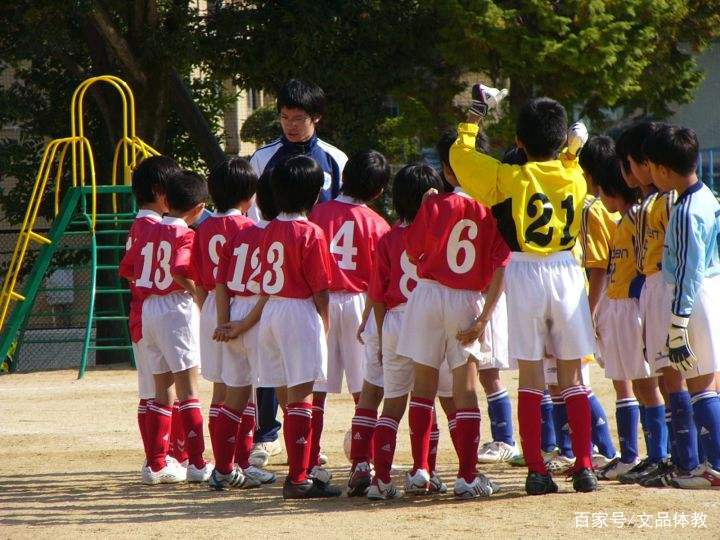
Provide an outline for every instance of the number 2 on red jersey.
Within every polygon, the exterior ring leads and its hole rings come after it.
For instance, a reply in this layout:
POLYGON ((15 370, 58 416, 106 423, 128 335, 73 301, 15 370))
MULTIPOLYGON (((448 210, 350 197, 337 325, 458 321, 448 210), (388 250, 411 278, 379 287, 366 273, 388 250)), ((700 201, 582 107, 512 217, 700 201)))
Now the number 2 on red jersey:
POLYGON ((261 270, 260 261, 260 247, 254 249, 249 261, 248 257, 249 246, 246 242, 234 248, 233 253, 235 260, 235 265, 231 280, 226 284, 232 291, 243 292, 247 290, 255 294, 260 294, 260 289, 259 285, 256 279, 261 270), (243 279, 248 262, 249 264, 251 273, 244 282, 243 279))

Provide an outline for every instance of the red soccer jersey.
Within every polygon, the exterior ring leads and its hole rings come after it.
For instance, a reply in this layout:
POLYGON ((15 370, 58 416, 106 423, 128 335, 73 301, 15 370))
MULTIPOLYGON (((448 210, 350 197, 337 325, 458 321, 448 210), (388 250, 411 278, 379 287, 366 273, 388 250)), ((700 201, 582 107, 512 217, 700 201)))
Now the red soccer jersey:
POLYGON ((416 266, 411 262, 405 250, 404 235, 407 226, 403 224, 396 224, 390 231, 379 240, 374 267, 368 293, 371 300, 378 303, 384 303, 387 309, 391 309, 406 302, 417 283, 418 276, 416 266))
MULTIPOLYGON (((161 215, 151 210, 140 209, 129 231, 126 246, 126 253, 138 241, 146 237, 150 229, 156 226, 162 219, 161 215)), ((130 285, 131 296, 129 318, 129 325, 131 340, 135 343, 139 342, 142 338, 142 307, 143 297, 132 282, 130 285)))
POLYGON ((260 294, 261 269, 260 262, 261 247, 268 222, 260 221, 252 226, 243 228, 230 237, 221 251, 216 283, 225 283, 231 296, 249 296, 260 294))
POLYGON ((218 268, 220 261, 220 253, 227 240, 233 236, 240 230, 253 224, 252 220, 244 216, 239 210, 233 209, 224 213, 215 213, 202 222, 196 231, 192 252, 192 263, 194 272, 199 284, 207 292, 214 290, 218 274, 218 268))
POLYGON ((318 292, 329 289, 331 266, 327 242, 321 228, 303 216, 282 214, 267 226, 261 249, 262 292, 266 294, 290 298, 307 298, 318 292))
POLYGON ((455 289, 482 291, 486 289, 496 268, 506 265, 510 257, 510 250, 498 232, 495 219, 488 208, 475 201, 457 188, 453 193, 429 196, 423 203, 414 221, 405 232, 406 249, 411 261, 416 262, 419 278, 434 280, 448 287, 455 289))
POLYGON ((391 229, 386 221, 373 210, 351 198, 341 195, 337 199, 316 205, 308 218, 321 227, 329 244, 331 263, 331 276, 330 291, 367 292, 372 270, 374 255, 379 239, 391 229))
POLYGON ((183 290, 173 279, 173 274, 194 279, 191 266, 191 255, 194 233, 182 219, 166 216, 155 226, 149 229, 145 237, 137 240, 126 253, 120 265, 120 275, 129 279, 134 280, 136 289, 142 298, 146 298, 151 295, 164 295, 183 290))

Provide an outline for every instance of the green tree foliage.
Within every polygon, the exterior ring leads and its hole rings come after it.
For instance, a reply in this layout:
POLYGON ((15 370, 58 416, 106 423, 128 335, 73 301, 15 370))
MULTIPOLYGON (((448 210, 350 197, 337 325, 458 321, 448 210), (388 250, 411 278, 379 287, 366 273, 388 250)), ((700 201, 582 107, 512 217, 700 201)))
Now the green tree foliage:
POLYGON ((240 135, 242 140, 250 141, 259 146, 263 145, 280 136, 282 132, 276 107, 273 105, 258 108, 246 119, 241 128, 240 135))

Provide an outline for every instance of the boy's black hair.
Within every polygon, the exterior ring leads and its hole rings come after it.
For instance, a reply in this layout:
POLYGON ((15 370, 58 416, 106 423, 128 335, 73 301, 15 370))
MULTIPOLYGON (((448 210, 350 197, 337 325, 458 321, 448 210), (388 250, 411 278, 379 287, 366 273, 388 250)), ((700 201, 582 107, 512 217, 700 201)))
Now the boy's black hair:
POLYGON ((171 158, 166 156, 152 156, 143 160, 137 165, 132 174, 132 190, 138 206, 153 203, 156 201, 157 196, 165 194, 168 178, 182 170, 178 164, 171 158))
POLYGON ((694 173, 697 167, 699 155, 699 143, 696 133, 693 129, 665 124, 659 126, 651 136, 647 138, 643 144, 643 151, 649 161, 657 165, 662 165, 682 176, 688 176, 694 173))
POLYGON ((354 154, 347 162, 342 173, 343 179, 342 190, 343 194, 365 202, 371 201, 380 195, 387 185, 390 178, 390 167, 384 155, 374 150, 366 150, 354 154))
POLYGON ((506 164, 517 165, 525 165, 528 161, 527 156, 524 150, 516 146, 513 146, 505 152, 501 161, 506 164))
POLYGON ((275 201, 272 188, 271 179, 273 167, 267 167, 258 180, 256 192, 255 202, 262 216, 266 221, 270 221, 276 218, 279 213, 275 201))
POLYGON ((519 112, 516 127, 516 136, 525 148, 527 155, 539 159, 554 159, 565 144, 567 139, 567 116, 565 108, 558 102, 547 97, 533 98, 525 103, 519 112))
POLYGON ((628 203, 635 203, 639 200, 641 193, 639 189, 629 187, 625 181, 622 174, 620 160, 618 156, 612 156, 603 163, 599 164, 593 177, 594 182, 598 185, 607 196, 621 198, 628 203))
POLYGON ((658 127, 658 124, 648 121, 640 121, 632 124, 625 128, 620 134, 615 145, 615 149, 622 162, 622 164, 626 171, 630 170, 628 158, 629 156, 637 163, 645 163, 646 157, 643 148, 644 141, 653 134, 658 127))
POLYGON ((436 150, 438 153, 441 164, 450 165, 449 156, 450 149, 457 139, 458 133, 455 128, 449 128, 443 132, 436 144, 436 150))
POLYGON ((443 187, 443 181, 439 173, 432 166, 425 164, 411 164, 404 167, 397 172, 394 178, 392 187, 393 207, 398 219, 408 223, 412 222, 420 207, 424 193, 432 187, 442 193, 443 187))
POLYGON ((283 107, 291 109, 299 109, 303 110, 311 117, 321 116, 324 112, 325 104, 325 95, 323 90, 315 84, 296 79, 291 79, 282 86, 277 98, 277 109, 279 113, 283 107))
POLYGON ((296 155, 286 159, 274 167, 271 177, 272 190, 277 208, 280 212, 291 213, 304 213, 310 211, 316 202, 324 182, 324 173, 322 169, 314 159, 303 155, 296 155))
POLYGON ((582 169, 594 179, 597 174, 598 169, 603 166, 609 160, 616 159, 615 143, 612 138, 602 135, 590 137, 579 153, 579 163, 582 169))
POLYGON ((166 196, 169 210, 177 212, 186 212, 192 209, 200 203, 205 202, 208 196, 207 182, 195 172, 187 170, 182 170, 168 178, 166 189, 166 196))
POLYGON ((247 160, 239 157, 234 157, 217 164, 211 171, 208 178, 208 191, 217 211, 224 212, 236 207, 240 202, 250 200, 256 191, 257 181, 257 176, 247 160))

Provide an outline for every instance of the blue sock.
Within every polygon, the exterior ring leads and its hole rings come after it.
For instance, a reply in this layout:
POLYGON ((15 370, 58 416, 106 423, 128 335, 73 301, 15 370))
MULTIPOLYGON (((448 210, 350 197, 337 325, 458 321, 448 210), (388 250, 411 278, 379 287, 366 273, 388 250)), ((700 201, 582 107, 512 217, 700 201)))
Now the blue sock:
POLYGON ((645 411, 648 447, 648 456, 651 462, 658 463, 667 457, 667 429, 665 423, 665 408, 663 404, 657 406, 645 407, 645 411))
POLYGON ((627 398, 616 401, 616 418, 621 454, 621 461, 624 463, 633 463, 638 457, 638 448, 637 441, 639 417, 640 419, 639 405, 637 400, 633 398, 627 398))
POLYGON ((589 387, 585 387, 588 393, 588 398, 591 409, 592 435, 592 441, 602 455, 608 458, 613 458, 617 452, 612 439, 609 428, 609 423, 603 407, 599 400, 589 387))
POLYGON ((693 418, 693 410, 689 393, 685 391, 684 391, 669 394, 672 416, 672 427, 675 437, 676 453, 673 457, 673 463, 685 471, 689 471, 698 466, 697 433, 696 427, 693 418))
POLYGON ((646 450, 649 446, 648 437, 648 431, 646 425, 646 409, 641 403, 639 406, 640 421, 646 450))
POLYGON ((668 431, 668 454, 672 456, 677 455, 676 441, 674 432, 672 428, 672 412, 670 406, 666 402, 665 407, 665 417, 666 427, 668 431))
POLYGON ((549 394, 546 390, 541 402, 541 447, 544 452, 549 452, 556 448, 557 444, 553 419, 553 403, 549 394))
POLYGON ((562 397, 552 397, 553 409, 553 422, 557 445, 560 450, 561 455, 571 458, 575 456, 572 449, 570 433, 566 405, 562 397))
POLYGON ((514 445, 513 435, 512 412, 511 405, 507 390, 504 389, 492 394, 487 395, 488 407, 488 413, 491 423, 491 433, 494 441, 499 442, 503 442, 510 445, 514 445))
POLYGON ((708 443, 707 439, 708 433, 704 435, 702 433, 702 429, 698 431, 698 438, 697 442, 698 456, 698 461, 700 464, 704 463, 708 460, 707 455, 705 449, 708 443))
POLYGON ((707 460, 712 468, 716 470, 720 470, 720 399, 714 391, 708 391, 696 394, 692 396, 693 413, 697 429, 701 436, 707 460))

